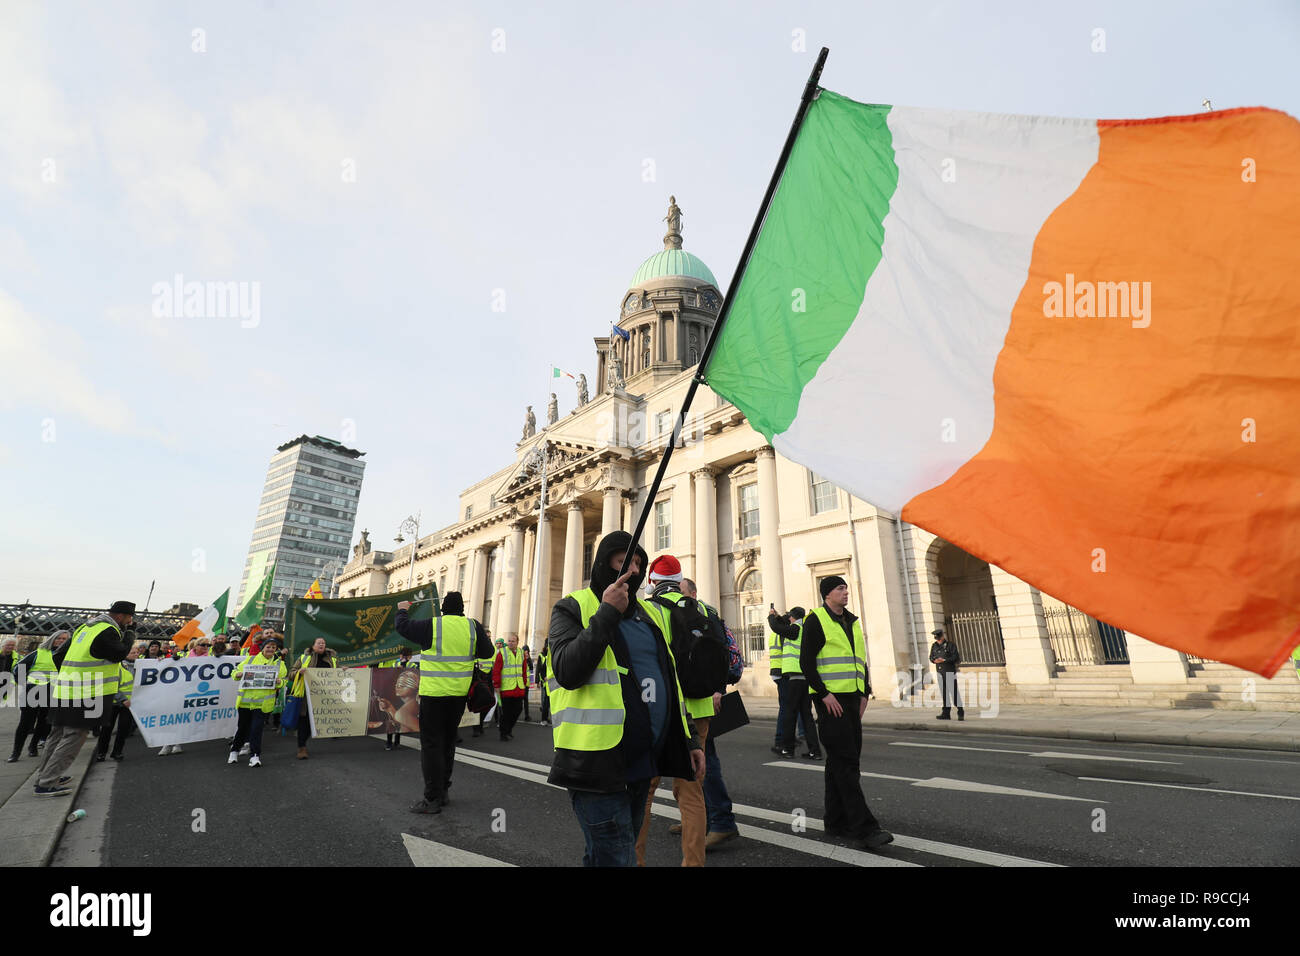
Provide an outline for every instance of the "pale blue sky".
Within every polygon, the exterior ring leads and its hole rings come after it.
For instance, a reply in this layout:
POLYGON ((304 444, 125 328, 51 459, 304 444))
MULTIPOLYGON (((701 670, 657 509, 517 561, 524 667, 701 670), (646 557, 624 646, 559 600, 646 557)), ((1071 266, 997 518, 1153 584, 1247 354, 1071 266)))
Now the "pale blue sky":
MULTIPOLYGON (((606 332, 633 271, 660 246, 668 194, 683 207, 685 244, 728 283, 818 47, 832 47, 822 85, 861 101, 1001 112, 1118 118, 1197 112, 1206 96, 1219 108, 1266 104, 1300 116, 1300 6, 1293 3, 456 3, 222 2, 4 5, 0 21, 0 493, 4 514, 0 599, 87 605, 143 597, 157 578, 152 607, 209 600, 238 581, 268 460, 277 444, 303 433, 338 437, 347 419, 368 462, 357 524, 385 549, 403 516, 422 508, 427 532, 456 520, 456 493, 510 460, 529 402, 543 418, 549 362, 594 377, 592 337, 606 332), (152 287, 175 276, 260 284, 260 323, 245 329, 238 318, 155 318, 152 287), (1094 28, 1105 29, 1105 53, 1092 53, 1094 28), (493 289, 505 289, 505 312, 492 311, 493 289), (806 31, 806 53, 792 50, 794 30, 806 31), (192 30, 203 29, 206 52, 195 52, 192 30), (343 162, 355 163, 355 182, 343 182, 343 162)), ((571 409, 575 393, 565 379, 560 410, 571 409)))

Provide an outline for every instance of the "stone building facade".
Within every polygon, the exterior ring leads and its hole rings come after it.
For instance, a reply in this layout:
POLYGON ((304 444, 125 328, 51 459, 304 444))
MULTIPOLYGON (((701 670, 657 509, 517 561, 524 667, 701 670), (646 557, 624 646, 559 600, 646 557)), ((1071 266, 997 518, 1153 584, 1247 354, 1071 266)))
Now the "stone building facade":
POLYGON ((461 492, 456 521, 392 553, 359 548, 335 582, 338 597, 371 595, 429 582, 464 594, 468 614, 486 623, 495 637, 513 633, 540 648, 555 600, 586 583, 596 541, 611 530, 632 529, 643 507, 651 507, 641 541, 649 554, 674 553, 706 602, 720 608, 750 663, 741 689, 752 694, 775 694, 767 669, 766 610, 818 606, 818 581, 835 573, 850 582, 850 609, 862 616, 875 696, 916 700, 918 673, 932 680, 928 654, 931 630, 944 625, 961 647, 966 672, 997 685, 1002 700, 1125 705, 1300 709, 1300 681, 1289 671, 1268 682, 1234 668, 1195 659, 1099 622, 950 544, 842 490, 775 452, 734 407, 701 385, 661 486, 651 503, 647 493, 723 297, 709 267, 681 247, 680 212, 672 205, 663 249, 643 262, 616 307, 617 332, 596 338, 595 386, 588 401, 537 431, 531 422, 501 468, 461 492), (547 494, 541 502, 541 455, 545 456, 547 494))

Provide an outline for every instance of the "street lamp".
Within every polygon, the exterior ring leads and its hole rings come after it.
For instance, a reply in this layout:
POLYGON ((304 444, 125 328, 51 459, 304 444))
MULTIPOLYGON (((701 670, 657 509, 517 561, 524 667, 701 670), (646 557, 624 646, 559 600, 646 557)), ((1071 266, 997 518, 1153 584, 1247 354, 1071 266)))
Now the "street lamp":
POLYGON ((403 520, 399 527, 399 532, 394 540, 399 545, 405 541, 403 534, 408 533, 412 535, 412 545, 411 564, 408 579, 407 589, 411 588, 413 580, 414 564, 418 547, 420 518, 422 512, 417 512, 416 516, 409 516, 403 520))
POLYGON ((322 575, 328 576, 330 581, 329 588, 329 594, 330 598, 334 598, 335 581, 337 573, 342 569, 343 565, 338 559, 332 559, 323 566, 321 571, 322 575))

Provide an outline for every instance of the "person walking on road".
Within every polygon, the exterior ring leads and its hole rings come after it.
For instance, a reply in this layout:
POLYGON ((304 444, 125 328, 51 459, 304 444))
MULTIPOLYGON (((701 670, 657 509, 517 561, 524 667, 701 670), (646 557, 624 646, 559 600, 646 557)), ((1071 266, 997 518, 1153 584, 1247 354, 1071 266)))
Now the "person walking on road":
POLYGON ((520 651, 518 636, 512 633, 508 638, 506 645, 499 648, 494 661, 492 676, 493 683, 498 695, 500 717, 497 722, 501 741, 513 740, 513 731, 527 694, 528 671, 523 655, 520 651))
POLYGON ((843 578, 835 575, 822 579, 819 588, 824 604, 806 617, 800 641, 800 668, 815 698, 821 740, 827 759, 824 776, 825 796, 824 824, 827 835, 848 837, 862 849, 873 850, 893 841, 893 835, 884 830, 868 808, 861 786, 860 768, 862 736, 861 721, 871 690, 865 663, 865 638, 858 618, 847 610, 848 586, 843 578))
POLYGON ((773 753, 782 754, 784 749, 785 727, 787 718, 795 719, 788 711, 789 694, 786 690, 786 679, 784 671, 784 640, 797 634, 797 628, 791 616, 779 614, 773 606, 768 614, 769 638, 769 665, 771 679, 777 684, 778 712, 774 741, 771 749, 773 753))
POLYGON ((148 646, 143 641, 137 641, 132 646, 126 658, 122 663, 118 690, 114 701, 112 717, 102 725, 96 750, 95 761, 101 762, 108 756, 117 761, 123 760, 123 746, 134 730, 134 720, 130 713, 130 702, 133 689, 135 662, 148 646), (116 727, 116 739, 112 743, 112 752, 109 754, 109 745, 116 727))
POLYGON ((464 615, 463 597, 453 590, 444 597, 441 614, 428 621, 410 621, 408 614, 411 602, 399 601, 395 624, 398 635, 405 641, 420 647, 420 712, 421 764, 424 786, 424 797, 410 808, 413 813, 438 814, 449 801, 447 791, 451 786, 458 727, 465 708, 475 661, 492 657, 492 645, 480 623, 464 615))
POLYGON ((960 661, 960 655, 956 645, 946 639, 943 628, 938 628, 931 632, 934 639, 929 655, 931 662, 935 664, 942 694, 942 711, 935 719, 950 720, 949 696, 951 696, 956 707, 958 721, 964 721, 964 712, 957 686, 956 675, 960 661))
POLYGON ((529 691, 531 676, 535 671, 531 653, 527 644, 523 644, 520 652, 522 657, 525 677, 524 692, 522 699, 523 703, 523 721, 531 724, 529 691))
POLYGON ((539 654, 536 675, 536 682, 538 687, 540 703, 540 723, 544 726, 551 726, 550 711, 550 702, 546 684, 549 672, 549 640, 546 640, 539 654))
POLYGON ((549 633, 551 670, 549 675, 555 752, 548 782, 566 788, 585 840, 584 866, 635 866, 634 845, 644 819, 651 780, 657 775, 699 780, 705 771, 704 751, 688 723, 671 647, 671 625, 656 605, 636 598, 648 558, 639 546, 621 574, 624 557, 632 542, 631 534, 618 530, 600 540, 592 566, 589 586, 566 595, 552 609, 549 633))
POLYGON ((67 643, 53 655, 59 670, 53 681, 54 690, 50 714, 52 728, 35 785, 36 796, 65 796, 71 794, 66 773, 87 738, 109 714, 119 685, 121 661, 125 659, 134 640, 133 624, 135 604, 119 600, 105 613, 98 615, 78 628, 67 643))
POLYGON ((812 700, 808 688, 808 683, 802 672, 799 659, 802 629, 805 616, 804 608, 795 607, 790 610, 789 619, 795 626, 794 634, 784 639, 782 660, 784 677, 783 686, 787 695, 786 706, 787 716, 781 754, 784 758, 793 758, 796 754, 796 724, 801 722, 805 729, 807 749, 802 756, 814 760, 822 760, 821 747, 813 714, 812 700))
MULTIPOLYGON (((291 696, 301 697, 306 696, 304 668, 312 667, 331 668, 336 666, 335 656, 332 650, 327 647, 325 638, 321 637, 315 640, 310 648, 295 661, 289 676, 292 684, 291 696)), ((297 759, 302 760, 309 758, 306 744, 311 735, 310 715, 305 711, 300 711, 297 729, 297 738, 298 744, 297 759)))
POLYGON ((52 694, 52 681, 58 670, 53 657, 71 637, 70 631, 60 630, 46 638, 15 666, 15 677, 25 680, 19 723, 15 733, 13 750, 6 762, 16 762, 20 758, 24 743, 30 738, 27 756, 38 757, 38 747, 49 733, 48 713, 52 694))
POLYGON ((248 767, 260 767, 262 763, 260 755, 264 725, 267 717, 274 708, 278 691, 287 681, 287 671, 283 662, 279 660, 280 639, 273 634, 263 642, 257 654, 242 658, 232 674, 239 687, 236 703, 238 719, 237 731, 229 752, 227 763, 236 765, 241 748, 247 743, 250 754, 248 767), (274 667, 274 687, 245 687, 241 685, 248 667, 274 667))

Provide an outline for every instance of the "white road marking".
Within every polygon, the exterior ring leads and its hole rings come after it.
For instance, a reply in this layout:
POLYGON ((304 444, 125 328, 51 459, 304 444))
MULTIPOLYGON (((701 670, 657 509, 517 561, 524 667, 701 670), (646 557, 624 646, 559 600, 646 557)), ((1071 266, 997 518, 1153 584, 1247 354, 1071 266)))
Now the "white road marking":
MULTIPOLYGON (((864 852, 831 845, 765 829, 739 825, 740 831, 745 837, 860 866, 914 865, 864 852), (816 848, 826 848, 839 853, 828 853, 816 848), (802 841, 796 844, 787 840, 802 841), (815 848, 805 845, 811 842, 815 848)), ((1057 867, 1057 864, 919 838, 895 834, 894 846, 993 866, 1057 867)), ((525 768, 548 774, 550 768, 544 765, 495 754, 457 752, 458 760, 467 756, 484 758, 466 761, 485 769, 491 769, 524 779, 538 781, 538 777, 528 773, 525 768)), ((790 814, 741 804, 733 803, 733 812, 739 815, 790 825, 790 814)), ((677 809, 654 804, 651 809, 655 814, 680 819, 677 809)), ((824 830, 823 820, 808 816, 804 821, 810 830, 824 830)), ((656 798, 669 801, 673 799, 671 790, 662 786, 655 791, 656 798)), ((804 764, 778 764, 805 768, 804 764)), ((909 781, 920 778, 896 778, 909 781)), ((822 769, 811 765, 808 769, 822 769)))
POLYGON ((1225 794, 1240 796, 1248 796, 1296 801, 1300 801, 1300 796, 1294 796, 1248 792, 1212 788, 1139 781, 1133 781, 1091 777, 1081 777, 1077 779, 1092 781, 1134 785, 1225 794))
POLYGON ((1086 759, 1126 762, 1177 765, 1176 761, 1168 761, 1130 758, 1096 754, 1055 752, 1042 752, 993 748, 987 748, 940 744, 894 741, 889 745, 896 746, 937 749, 946 749, 1023 755, 1045 758, 1086 759))
POLYGON ((517 865, 490 857, 474 853, 406 833, 402 833, 403 841, 414 866, 419 867, 513 867, 517 865))
MULTIPOLYGON (((1060 800, 1086 802, 1097 804, 1108 802, 1090 798, 1069 796, 940 777, 924 778, 903 777, 865 772, 860 772, 860 776, 908 782, 913 786, 971 792, 982 792, 1001 795, 1031 797, 1060 800)), ((785 761, 773 761, 763 765, 825 772, 823 766, 803 764, 785 761)))

